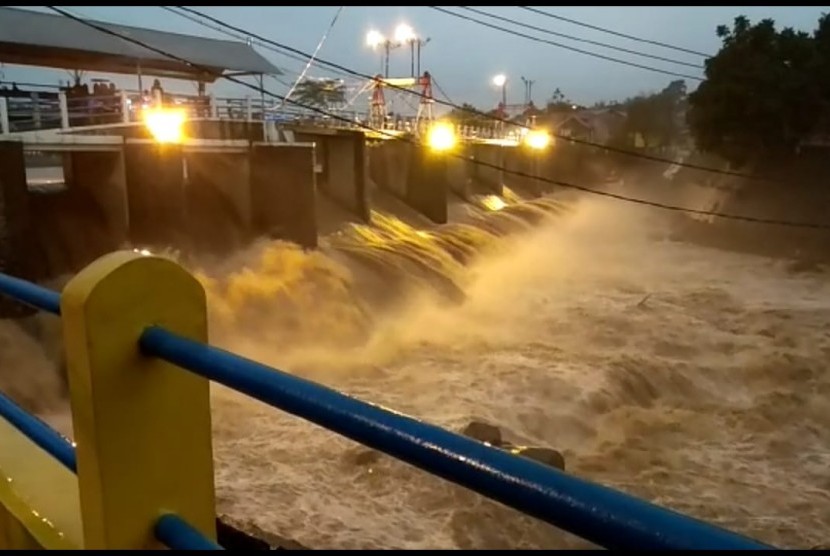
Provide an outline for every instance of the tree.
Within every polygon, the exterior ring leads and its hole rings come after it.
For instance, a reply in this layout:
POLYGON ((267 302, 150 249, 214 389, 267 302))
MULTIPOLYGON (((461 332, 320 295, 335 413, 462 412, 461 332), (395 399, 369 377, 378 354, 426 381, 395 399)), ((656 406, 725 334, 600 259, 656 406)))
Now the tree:
POLYGON ((633 142, 635 136, 641 137, 645 147, 666 147, 676 144, 681 135, 687 99, 685 81, 677 80, 672 82, 660 92, 648 95, 640 95, 624 102, 622 108, 627 112, 626 120, 614 142, 620 145, 633 142))
POLYGON ((824 15, 814 36, 788 28, 776 32, 774 21, 766 18, 753 26, 745 16, 736 17, 731 29, 723 25, 717 27, 717 35, 723 41, 720 51, 705 63, 705 80, 689 97, 688 121, 699 149, 722 156, 737 166, 745 165, 754 158, 792 155, 801 141, 812 133, 819 122, 826 121, 828 84, 830 24, 824 15))
POLYGON ((346 88, 342 80, 322 78, 323 79, 309 78, 304 78, 297 86, 294 93, 297 102, 323 109, 330 109, 346 103, 346 88))
POLYGON ((546 110, 548 113, 571 109, 572 103, 562 92, 559 88, 556 88, 546 106, 546 110))

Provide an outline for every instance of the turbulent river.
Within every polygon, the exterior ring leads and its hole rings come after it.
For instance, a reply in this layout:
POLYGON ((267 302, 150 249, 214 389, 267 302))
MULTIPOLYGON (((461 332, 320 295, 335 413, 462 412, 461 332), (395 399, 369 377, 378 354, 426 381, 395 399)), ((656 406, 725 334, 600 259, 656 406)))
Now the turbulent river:
MULTIPOLYGON (((568 472, 597 481, 783 547, 810 548, 830 537, 830 287, 826 273, 793 273, 785 262, 709 249, 669 240, 664 214, 611 202, 584 200, 563 207, 554 202, 537 202, 524 209, 498 211, 469 225, 421 233, 391 218, 378 216, 379 225, 327 238, 319 252, 305 253, 281 244, 260 244, 215 268, 198 271, 208 291, 214 343, 371 401, 456 430, 475 419, 498 424, 515 443, 549 446, 564 452, 568 472)), ((356 444, 219 387, 212 388, 218 512, 245 527, 276 533, 315 548, 543 548, 588 547, 588 543, 391 459, 368 460, 356 444)), ((40 410, 51 423, 69 432, 51 357, 56 345, 39 346, 15 324, 4 322, 0 348, 2 387, 40 410)))

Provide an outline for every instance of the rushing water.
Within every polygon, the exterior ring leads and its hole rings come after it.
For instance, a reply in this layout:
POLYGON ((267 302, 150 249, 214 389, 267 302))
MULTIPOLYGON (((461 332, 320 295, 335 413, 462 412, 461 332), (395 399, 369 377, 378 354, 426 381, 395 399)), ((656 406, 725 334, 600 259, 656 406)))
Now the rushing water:
MULTIPOLYGON (((660 213, 612 203, 581 201, 570 211, 551 201, 497 212, 469 224, 420 233, 389 217, 376 216, 378 224, 327 238, 322 249, 311 254, 280 244, 261 244, 218 267, 198 272, 208 291, 214 342, 261 361, 454 430, 477 418, 502 426, 515 443, 551 446, 564 452, 568 471, 782 546, 806 547, 825 542, 830 532, 830 386, 826 367, 830 350, 830 286, 825 273, 793 274, 783 262, 707 249, 666 240, 666 223, 660 213)), ((567 534, 391 459, 372 460, 354 443, 219 387, 213 387, 214 441, 219 512, 248 527, 273 532, 316 548, 552 548, 588 546, 567 534)), ((22 399, 38 400, 42 409, 60 397, 46 357, 40 354, 25 384, 6 373, 1 384, 22 399)), ((3 369, 17 369, 38 347, 22 345, 21 333, 6 322, 3 369)))

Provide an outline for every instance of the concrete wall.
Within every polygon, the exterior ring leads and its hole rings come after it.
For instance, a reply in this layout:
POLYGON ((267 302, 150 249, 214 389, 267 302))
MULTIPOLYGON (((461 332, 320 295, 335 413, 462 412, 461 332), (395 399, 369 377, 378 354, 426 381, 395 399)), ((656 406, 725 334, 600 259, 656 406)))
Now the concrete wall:
POLYGON ((210 140, 236 140, 243 139, 251 141, 259 141, 263 140, 263 129, 262 122, 251 122, 240 120, 189 120, 185 123, 184 130, 185 136, 195 138, 210 140))
POLYGON ((88 152, 80 151, 65 154, 64 159, 64 173, 66 184, 71 192, 83 192, 83 196, 93 200, 100 213, 107 232, 109 243, 108 250, 116 249, 128 240, 129 226, 129 217, 123 152, 88 152))
POLYGON ((250 188, 253 230, 256 234, 295 242, 305 247, 312 248, 317 246, 317 227, 315 205, 315 193, 314 150, 313 145, 294 143, 290 144, 253 144, 250 155, 250 188))
POLYGON ((129 225, 126 188, 122 153, 118 151, 105 152, 95 151, 76 151, 62 154, 62 163, 65 189, 43 188, 30 192, 30 204, 32 217, 49 275, 71 273, 88 264, 105 253, 120 249, 128 240, 129 225))
POLYGON ((520 147, 505 147, 503 156, 504 174, 504 183, 510 188, 530 196, 538 196, 543 192, 542 184, 534 177, 543 175, 543 171, 547 157, 551 155, 549 151, 536 151, 519 146, 520 147))
MULTIPOLYGON (((29 279, 38 278, 39 253, 36 244, 31 240, 33 223, 29 213, 25 165, 22 143, 14 141, 0 141, 0 271, 18 277, 29 279)), ((21 316, 34 313, 31 309, 0 295, 0 317, 21 316)))
POLYGON ((433 152, 428 149, 403 141, 390 140, 371 146, 369 157, 369 170, 372 179, 377 186, 391 193, 434 222, 439 224, 447 222, 447 197, 450 186, 449 155, 433 152))
POLYGON ((327 195, 338 205, 364 222, 369 220, 369 209, 367 183, 366 146, 363 133, 345 130, 337 130, 332 132, 320 133, 312 133, 308 131, 299 131, 294 134, 297 141, 315 144, 315 158, 322 171, 317 176, 317 190, 327 195))
POLYGON ((473 162, 474 156, 474 145, 460 145, 455 152, 456 156, 448 158, 446 165, 447 169, 447 179, 449 191, 457 195, 463 199, 468 200, 472 194, 476 192, 474 177, 476 166, 473 162))
POLYGON ((131 140, 124 145, 124 161, 129 211, 130 231, 130 241, 137 246, 165 247, 179 245, 187 245, 186 208, 186 197, 182 151, 180 145, 160 145, 150 142, 131 140))
POLYGON ((505 151, 507 148, 500 145, 482 144, 472 144, 472 153, 475 160, 488 164, 473 164, 471 168, 472 174, 472 183, 473 191, 478 194, 490 194, 503 195, 504 174, 500 169, 490 167, 489 165, 500 167, 504 166, 505 151))
POLYGON ((250 166, 248 153, 186 152, 184 156, 186 173, 185 194, 187 233, 191 247, 196 251, 217 254, 229 253, 244 246, 252 237, 250 166))
MULTIPOLYGON (((367 144, 362 133, 343 130, 297 130, 291 143, 238 142, 234 144, 191 143, 186 146, 161 146, 149 140, 127 139, 121 152, 74 152, 66 155, 67 188, 57 194, 31 196, 32 216, 22 220, 39 222, 35 229, 49 256, 51 274, 74 271, 104 252, 119 248, 126 240, 137 247, 160 248, 170 247, 187 252, 221 255, 238 250, 259 235, 282 239, 310 248, 317 246, 319 219, 332 220, 330 210, 344 209, 341 220, 325 229, 336 228, 354 217, 369 220, 368 179, 434 223, 447 223, 451 193, 471 202, 475 195, 503 193, 503 184, 537 194, 541 188, 531 179, 505 175, 499 165, 531 174, 557 171, 548 152, 536 160, 523 148, 482 144, 461 144, 454 153, 438 153, 410 142, 390 140, 367 144)), ((232 121, 226 130, 219 122, 193 122, 195 133, 222 135, 226 139, 257 132, 258 125, 232 121)), ((13 176, 14 162, 4 170, 13 176)))

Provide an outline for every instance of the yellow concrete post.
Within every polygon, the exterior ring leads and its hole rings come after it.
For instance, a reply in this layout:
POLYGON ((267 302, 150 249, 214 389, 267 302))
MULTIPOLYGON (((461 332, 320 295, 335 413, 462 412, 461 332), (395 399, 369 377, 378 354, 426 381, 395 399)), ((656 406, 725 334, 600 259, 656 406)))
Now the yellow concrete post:
POLYGON ((169 512, 176 513, 211 539, 215 540, 215 503, 208 382, 184 370, 140 353, 138 343, 142 331, 150 325, 159 325, 194 340, 207 341, 206 295, 197 280, 172 260, 126 251, 105 255, 75 276, 63 290, 61 304, 75 438, 77 445, 78 474, 85 549, 127 549, 160 548, 152 532, 159 515, 169 512))

